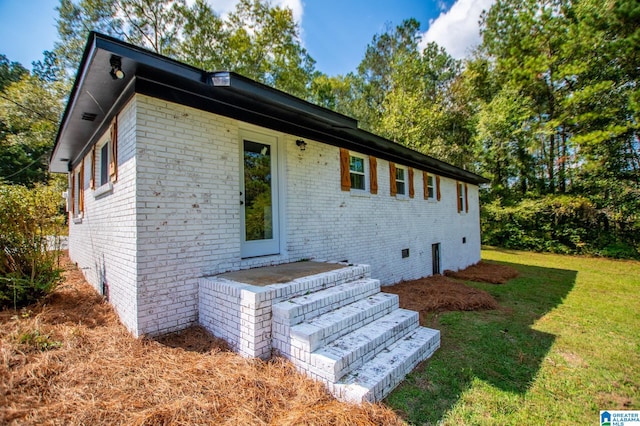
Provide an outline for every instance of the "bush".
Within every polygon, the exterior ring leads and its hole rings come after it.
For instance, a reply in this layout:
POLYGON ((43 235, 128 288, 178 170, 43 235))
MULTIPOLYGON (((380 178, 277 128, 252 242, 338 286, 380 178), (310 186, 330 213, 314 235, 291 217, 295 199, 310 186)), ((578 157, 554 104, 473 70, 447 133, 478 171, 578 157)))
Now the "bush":
POLYGON ((597 209, 593 202, 583 196, 548 196, 537 199, 525 199, 512 206, 504 206, 499 199, 483 206, 481 216, 483 243, 507 248, 570 254, 587 254, 621 258, 639 258, 637 226, 629 222, 630 218, 626 217, 623 224, 605 209, 597 209))
POLYGON ((60 213, 61 198, 59 187, 39 185, 31 189, 18 185, 8 185, 0 184, 0 255, 0 308, 12 307, 15 309, 35 301, 52 291, 63 277, 59 265, 59 236, 64 223, 64 217, 60 213))

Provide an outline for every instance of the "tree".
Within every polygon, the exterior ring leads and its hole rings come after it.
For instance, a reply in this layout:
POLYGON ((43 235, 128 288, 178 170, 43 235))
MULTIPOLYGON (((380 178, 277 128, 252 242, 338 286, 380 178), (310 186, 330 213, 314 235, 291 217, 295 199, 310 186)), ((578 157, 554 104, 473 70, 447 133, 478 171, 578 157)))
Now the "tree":
POLYGON ((60 99, 42 81, 26 73, 20 80, 9 85, 2 93, 0 97, 0 129, 4 129, 0 136, 0 179, 17 184, 22 184, 30 186, 38 182, 46 182, 48 178, 48 156, 54 141, 61 109, 60 99))
POLYGON ((20 63, 16 62, 12 62, 4 55, 0 53, 0 92, 2 92, 6 87, 12 83, 19 81, 24 75, 28 73, 28 70, 23 67, 20 63))

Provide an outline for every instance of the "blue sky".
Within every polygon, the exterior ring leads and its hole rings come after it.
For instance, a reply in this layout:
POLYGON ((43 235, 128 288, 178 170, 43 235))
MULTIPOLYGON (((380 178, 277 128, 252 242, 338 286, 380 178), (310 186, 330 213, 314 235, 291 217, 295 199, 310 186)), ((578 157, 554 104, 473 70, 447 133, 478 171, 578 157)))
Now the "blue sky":
MULTIPOLYGON (((292 8, 294 16, 301 26, 303 43, 312 57, 316 60, 316 69, 330 75, 343 74, 354 71, 363 57, 367 45, 375 34, 384 32, 387 24, 396 25, 401 23, 403 19, 416 18, 421 24, 424 40, 435 41, 444 46, 454 57, 463 57, 478 40, 477 23, 481 9, 489 7, 493 0, 271 0, 275 4, 283 4, 292 8)), ((4 54, 12 61, 19 62, 31 69, 31 62, 42 59, 42 51, 52 49, 57 36, 55 25, 57 14, 55 9, 60 0, 0 0, 0 54, 4 54)), ((232 8, 236 0, 209 0, 216 10, 223 14, 232 8)))

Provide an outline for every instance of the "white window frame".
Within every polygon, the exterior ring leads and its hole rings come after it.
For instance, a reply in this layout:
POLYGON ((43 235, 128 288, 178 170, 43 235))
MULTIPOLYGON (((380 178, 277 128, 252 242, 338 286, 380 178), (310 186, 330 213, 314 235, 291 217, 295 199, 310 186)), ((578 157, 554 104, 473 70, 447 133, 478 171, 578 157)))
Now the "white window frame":
POLYGON ((109 166, 111 158, 111 139, 107 136, 96 145, 96 152, 95 159, 96 163, 95 168, 95 176, 92 177, 95 179, 95 184, 94 197, 99 197, 104 194, 111 192, 113 189, 113 185, 110 178, 109 171, 109 166), (106 146, 106 162, 103 162, 103 150, 106 146), (106 182, 102 182, 103 171, 106 177, 106 182))
POLYGON ((457 182, 457 183, 459 190, 459 204, 461 208, 459 212, 461 214, 465 214, 466 212, 466 208, 465 201, 466 197, 465 190, 465 186, 463 182, 457 182))
POLYGON ((396 168, 396 175, 395 179, 396 185, 396 197, 401 198, 407 198, 409 194, 408 195, 409 190, 408 185, 408 168, 404 166, 396 165, 395 170, 396 168), (398 170, 402 170, 403 174, 403 180, 399 180, 397 176, 398 174, 398 170), (403 188, 404 192, 400 193, 399 189, 398 182, 403 182, 403 188))
POLYGON ((370 185, 369 178, 369 164, 368 157, 364 155, 349 151, 349 169, 350 181, 351 179, 351 173, 355 174, 362 175, 364 183, 364 188, 362 189, 351 186, 350 191, 356 194, 368 194, 369 189, 370 185), (363 164, 363 173, 352 171, 351 166, 351 157, 357 158, 362 160, 363 164))
POLYGON ((429 174, 427 176, 427 192, 428 196, 427 200, 430 201, 435 201, 437 196, 436 191, 436 179, 435 175, 429 174))
POLYGON ((74 196, 72 201, 73 221, 77 224, 81 223, 84 215, 84 209, 80 212, 80 192, 84 190, 80 184, 80 178, 82 170, 82 166, 78 165, 73 171, 73 186, 74 184, 73 192, 74 196))

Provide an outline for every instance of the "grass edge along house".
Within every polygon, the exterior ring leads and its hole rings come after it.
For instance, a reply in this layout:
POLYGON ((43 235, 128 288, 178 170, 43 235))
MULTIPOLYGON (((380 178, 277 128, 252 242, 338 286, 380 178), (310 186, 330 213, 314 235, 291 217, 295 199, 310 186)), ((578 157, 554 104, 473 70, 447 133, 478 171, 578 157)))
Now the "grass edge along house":
POLYGON ((439 346, 439 332, 417 326, 417 313, 398 309, 396 296, 379 294, 380 283, 389 284, 465 267, 480 261, 479 186, 486 179, 359 129, 357 121, 230 72, 207 72, 104 35, 91 32, 63 118, 49 165, 52 172, 69 173, 69 253, 92 285, 109 300, 132 335, 160 335, 200 323, 245 356, 269 357, 274 350, 292 360, 304 372, 326 383, 339 398, 354 400, 378 400, 385 395, 419 362, 439 346), (310 260, 315 267, 324 260, 329 267, 282 282, 251 283, 223 275, 230 272, 310 260), (388 371, 378 378, 382 364, 388 371))

